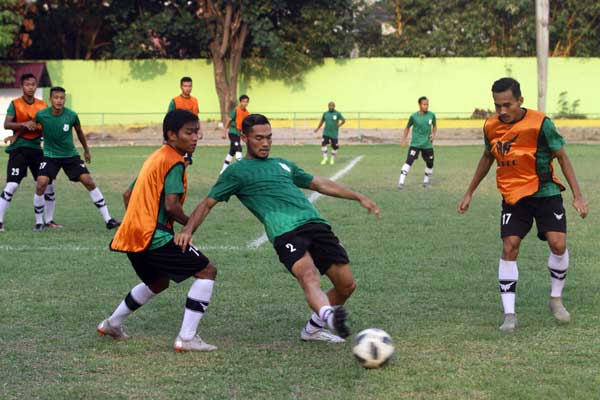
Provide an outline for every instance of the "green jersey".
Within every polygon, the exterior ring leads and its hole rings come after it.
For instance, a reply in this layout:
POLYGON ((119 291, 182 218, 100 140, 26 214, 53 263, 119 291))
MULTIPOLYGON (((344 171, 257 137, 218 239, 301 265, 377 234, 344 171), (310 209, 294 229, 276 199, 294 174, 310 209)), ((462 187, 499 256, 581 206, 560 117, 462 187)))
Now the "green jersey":
POLYGON ((264 226, 268 237, 271 242, 277 237, 308 223, 328 223, 308 200, 299 188, 309 188, 314 176, 307 173, 292 162, 280 158, 252 159, 245 158, 230 166, 222 173, 207 196, 219 202, 228 200, 232 195, 236 195, 243 205, 251 211, 264 226))
POLYGON ((325 125, 323 133, 323 136, 329 137, 334 139, 338 138, 339 131, 338 122, 341 121, 345 121, 345 119, 341 113, 335 110, 333 111, 327 111, 323 113, 322 120, 325 125))
MULTIPOLYGON (((20 136, 4 150, 8 153, 17 148, 25 147, 30 148, 37 149, 41 150, 41 137, 33 139, 27 139, 21 136, 20 136)), ((8 108, 6 112, 6 116, 16 117, 16 111, 13 102, 11 101, 8 108)), ((15 121, 16 122, 25 122, 23 121, 15 121)), ((34 104, 28 102, 26 104, 34 104)))
POLYGON ((176 106, 174 100, 172 99, 169 104, 167 112, 168 112, 172 111, 176 109, 176 106))
MULTIPOLYGON (((547 117, 543 122, 540 134, 542 137, 538 141, 538 145, 536 155, 536 169, 539 174, 549 174, 550 168, 554 152, 559 151, 565 144, 565 139, 561 136, 553 122, 547 117)), ((551 181, 541 183, 539 190, 532 197, 549 197, 561 194, 561 188, 557 184, 551 181)), ((487 151, 491 151, 491 145, 484 134, 485 147, 487 151)))
POLYGON ((231 122, 229 128, 228 133, 233 134, 234 134, 240 137, 241 133, 236 127, 236 109, 238 108, 234 108, 230 113, 229 116, 231 120, 231 122))
POLYGON ((429 138, 432 133, 432 126, 436 126, 436 117, 434 113, 428 111, 422 115, 420 112, 416 112, 411 115, 409 119, 406 127, 409 128, 412 126, 412 137, 410 145, 411 147, 415 147, 421 149, 429 149, 433 148, 433 144, 429 138))
POLYGON ((68 108, 65 107, 60 115, 53 115, 51 106, 36 113, 35 121, 41 123, 44 143, 44 156, 51 158, 66 158, 80 156, 73 142, 73 135, 72 130, 74 126, 79 126, 80 122, 76 113, 68 108))
MULTIPOLYGON (((166 226, 170 218, 170 217, 165 208, 165 197, 170 194, 176 194, 180 195, 184 193, 185 189, 183 181, 184 167, 182 164, 176 164, 171 170, 166 177, 163 192, 160 201, 158 219, 158 223, 166 226)), ((155 231, 148 250, 154 250, 163 246, 170 242, 173 238, 173 234, 157 228, 155 231)), ((134 188, 136 181, 135 181, 130 185, 130 189, 134 188)))

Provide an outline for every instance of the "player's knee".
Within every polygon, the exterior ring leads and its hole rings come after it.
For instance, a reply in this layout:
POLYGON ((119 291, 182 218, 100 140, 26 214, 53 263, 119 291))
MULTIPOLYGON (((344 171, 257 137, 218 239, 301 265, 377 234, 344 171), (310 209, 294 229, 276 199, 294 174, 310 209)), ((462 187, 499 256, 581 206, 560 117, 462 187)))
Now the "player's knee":
POLYGON ((217 268, 211 263, 209 263, 204 269, 196 274, 194 275, 199 279, 203 279, 216 280, 217 274, 217 268))
POLYGON ((165 290, 169 287, 169 280, 167 279, 163 279, 148 285, 148 286, 153 293, 157 294, 165 290))
POLYGON ((311 268, 303 268, 296 272, 295 273, 296 277, 300 283, 302 287, 305 287, 317 284, 320 285, 320 277, 315 267, 311 268))
POLYGON ((433 161, 427 161, 426 164, 427 168, 431 169, 435 166, 434 165, 433 161))
POLYGON ((342 296, 345 298, 349 298, 353 293, 356 289, 357 285, 355 281, 353 280, 343 284, 336 288, 337 293, 342 296))
POLYGON ((47 177, 38 177, 38 179, 36 181, 36 192, 39 196, 40 195, 44 194, 49 182, 47 177))
POLYGON ((513 261, 517 259, 519 252, 519 245, 520 244, 509 241, 504 241, 503 245, 502 258, 503 259, 509 261, 513 261))
POLYGON ((566 241, 562 240, 559 240, 555 241, 548 241, 548 244, 550 249, 553 254, 560 256, 564 254, 567 248, 566 241))
POLYGON ((82 183, 87 190, 90 191, 94 190, 96 187, 95 183, 92 178, 91 175, 87 174, 83 174, 80 178, 81 183, 82 183))

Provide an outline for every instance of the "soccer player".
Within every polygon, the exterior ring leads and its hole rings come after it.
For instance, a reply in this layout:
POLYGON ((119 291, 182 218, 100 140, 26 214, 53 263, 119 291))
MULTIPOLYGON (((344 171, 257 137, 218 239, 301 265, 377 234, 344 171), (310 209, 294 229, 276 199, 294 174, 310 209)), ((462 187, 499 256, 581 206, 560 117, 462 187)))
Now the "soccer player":
POLYGON ((126 212, 122 223, 110 245, 111 250, 125 252, 141 282, 130 291, 108 319, 103 320, 96 328, 101 335, 108 335, 116 339, 129 338, 123 328, 123 322, 126 318, 156 295, 168 288, 170 280, 179 283, 193 276, 195 279, 188 292, 181 329, 174 343, 174 351, 215 351, 216 347, 205 342, 196 334, 201 319, 211 299, 217 270, 199 250, 191 245, 186 247, 184 253, 173 241, 173 221, 183 224, 188 223, 188 217, 182 208, 187 190, 184 155, 193 153, 199 139, 199 125, 197 116, 186 110, 175 110, 168 112, 163 121, 163 136, 166 143, 145 161, 131 191, 127 191, 124 197, 126 212))
POLYGON ((220 174, 231 164, 234 156, 238 162, 242 157, 242 149, 240 136, 242 127, 242 122, 245 117, 249 115, 249 112, 247 108, 249 102, 249 98, 246 94, 239 97, 239 105, 230 112, 230 115, 225 125, 222 137, 222 139, 226 139, 226 135, 228 134, 230 142, 230 147, 229 152, 226 156, 220 174))
POLYGON ((61 168, 72 182, 81 182, 88 191, 92 200, 100 212, 106 224, 106 229, 112 229, 118 227, 120 222, 111 217, 103 195, 96 186, 85 164, 81 159, 78 152, 73 143, 72 129, 75 128, 79 140, 83 147, 85 162, 91 163, 91 155, 77 114, 64 106, 66 94, 65 89, 61 87, 54 87, 50 89, 51 106, 38 112, 35 117, 35 121, 41 125, 44 142, 43 152, 45 156, 40 164, 36 184, 36 191, 33 202, 36 220, 34 231, 42 231, 44 226, 42 217, 45 207, 43 194, 51 180, 55 179, 61 168))
MULTIPOLYGON (((186 76, 181 78, 180 83, 181 94, 170 101, 168 108, 168 112, 176 109, 180 109, 189 111, 196 115, 200 114, 199 113, 198 99, 191 95, 193 84, 191 77, 186 76)), ((185 155, 186 164, 190 166, 193 162, 191 154, 189 155, 185 155)), ((202 131, 200 122, 199 120, 200 127, 199 134, 199 138, 202 139, 202 131)))
MULTIPOLYGON (((37 80, 33 74, 28 73, 21 76, 20 81, 23 93, 22 97, 12 100, 8 108, 3 127, 8 130, 13 130, 13 135, 4 139, 5 143, 11 142, 5 151, 9 154, 7 169, 6 185, 0 196, 0 232, 4 232, 4 216, 17 189, 23 178, 27 177, 27 168, 29 168, 34 179, 37 179, 40 163, 43 158, 43 152, 41 146, 41 128, 33 121, 37 112, 47 107, 45 101, 34 98, 37 87, 37 80)), ((55 197, 54 184, 50 181, 44 193, 45 209, 45 226, 52 228, 61 228, 62 226, 54 222, 55 197)))
POLYGON ((268 237, 272 243, 281 261, 297 280, 303 290, 308 303, 314 312, 301 333, 301 340, 318 340, 332 342, 342 342, 350 333, 346 323, 346 312, 342 306, 355 290, 356 285, 350 268, 348 255, 327 222, 307 199, 299 188, 307 188, 330 196, 357 201, 370 212, 379 216, 379 210, 376 204, 367 197, 327 179, 315 177, 305 172, 292 162, 278 158, 269 158, 272 141, 271 125, 264 115, 252 114, 243 120, 241 137, 246 144, 246 157, 225 170, 207 196, 196 208, 182 231, 175 236, 175 243, 185 250, 191 243, 193 232, 201 225, 210 211, 218 202, 227 201, 234 194, 263 223, 268 237), (325 294, 321 291, 319 273, 327 275, 334 287, 325 294), (336 330, 338 336, 329 332, 325 327, 336 330))
POLYGON ((320 165, 325 165, 328 160, 328 145, 331 144, 331 153, 330 164, 333 165, 339 148, 339 129, 346 121, 342 114, 335 109, 335 104, 333 101, 328 103, 328 111, 324 112, 318 127, 313 131, 317 133, 324 123, 325 125, 321 142, 323 158, 320 165))
POLYGON ((423 96, 418 99, 419 111, 412 114, 404 130, 402 146, 405 147, 407 143, 407 137, 412 126, 412 137, 406 161, 401 170, 398 185, 398 189, 403 189, 406 177, 414 161, 418 158, 420 153, 426 165, 423 183, 423 187, 427 188, 430 187, 430 179, 433 173, 434 159, 433 141, 437 132, 436 119, 435 114, 429 111, 429 102, 427 97, 423 96))
POLYGON ((582 218, 586 217, 588 210, 587 203, 581 192, 572 166, 564 147, 565 142, 550 119, 542 112, 522 107, 523 99, 519 83, 512 78, 503 78, 493 82, 492 93, 497 114, 489 118, 484 125, 485 149, 466 193, 458 205, 458 213, 465 213, 468 209, 474 192, 495 161, 497 186, 503 198, 500 225, 500 230, 503 246, 498 272, 499 285, 504 312, 504 320, 499 329, 509 332, 516 329, 515 297, 518 278, 517 259, 522 239, 527 235, 535 219, 539 239, 547 241, 550 251, 547 264, 551 280, 549 308, 557 322, 568 323, 571 316, 562 303, 562 293, 569 264, 569 254, 566 241, 567 221, 560 192, 565 189, 553 173, 553 159, 556 158, 573 194, 573 206, 582 218))

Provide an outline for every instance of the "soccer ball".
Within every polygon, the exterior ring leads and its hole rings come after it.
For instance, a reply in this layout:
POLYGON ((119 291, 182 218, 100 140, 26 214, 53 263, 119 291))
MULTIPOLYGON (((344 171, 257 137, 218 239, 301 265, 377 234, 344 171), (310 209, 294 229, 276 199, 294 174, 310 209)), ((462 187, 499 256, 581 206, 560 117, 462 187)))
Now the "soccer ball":
POLYGON ((371 328, 362 331, 357 334, 354 341, 353 349, 353 353, 358 362, 365 368, 378 368, 386 364, 391 358, 394 352, 394 346, 390 335, 386 332, 380 329, 375 328, 371 328))

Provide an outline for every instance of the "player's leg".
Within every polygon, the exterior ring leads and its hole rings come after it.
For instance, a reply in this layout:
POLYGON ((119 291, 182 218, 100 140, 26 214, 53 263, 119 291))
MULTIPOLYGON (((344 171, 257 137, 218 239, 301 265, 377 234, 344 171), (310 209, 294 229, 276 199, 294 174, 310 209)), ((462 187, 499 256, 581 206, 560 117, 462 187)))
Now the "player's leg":
POLYGON ((418 158, 419 154, 419 149, 411 146, 409 148, 406 160, 401 170, 398 185, 398 189, 403 189, 407 175, 414 161, 418 158))
POLYGON ((242 144, 240 136, 235 135, 236 137, 236 139, 234 143, 235 157, 236 161, 240 161, 242 158, 242 144))
POLYGON ((336 156, 339 148, 339 143, 338 139, 331 139, 331 149, 332 147, 331 154, 330 165, 334 165, 336 156))
POLYGON ((429 149, 423 149, 421 155, 426 164, 424 174, 423 187, 430 187, 430 179, 433 173, 434 161, 434 152, 433 148, 429 149))
MULTIPOLYGON (((55 200, 56 200, 54 188, 54 180, 51 178, 44 193, 45 206, 44 211, 44 215, 45 227, 54 228, 62 228, 62 226, 54 222, 55 200)), ((36 181, 40 168, 39 167, 44 160, 43 151, 36 149, 28 150, 27 159, 27 164, 35 181, 36 181)))
POLYGON ((120 222, 113 218, 111 216, 102 193, 95 183, 85 164, 82 160, 77 157, 74 159, 69 161, 65 166, 65 171, 70 180, 75 182, 80 181, 86 189, 87 189, 92 200, 102 216, 106 224, 106 229, 113 229, 119 226, 120 222))
POLYGON ((229 151, 225 158, 220 174, 230 165, 233 160, 238 148, 240 148, 240 160, 241 158, 241 152, 240 137, 234 134, 229 133, 230 146, 229 151))
POLYGON ((327 163, 328 157, 328 146, 330 142, 330 138, 326 136, 322 136, 321 149, 322 153, 323 159, 322 157, 321 165, 325 165, 327 163))
POLYGON ((27 166, 26 161, 23 156, 21 150, 17 148, 10 152, 7 167, 7 173, 6 184, 3 190, 0 194, 0 232, 4 232, 4 216, 10 205, 10 203, 20 183, 27 173, 27 166))
POLYGON ((35 221, 34 231, 40 232, 44 227, 44 222, 43 218, 45 210, 45 200, 44 195, 51 180, 55 179, 61 167, 61 166, 56 159, 46 158, 39 164, 39 169, 36 180, 36 188, 33 201, 35 217, 36 223, 35 221))

